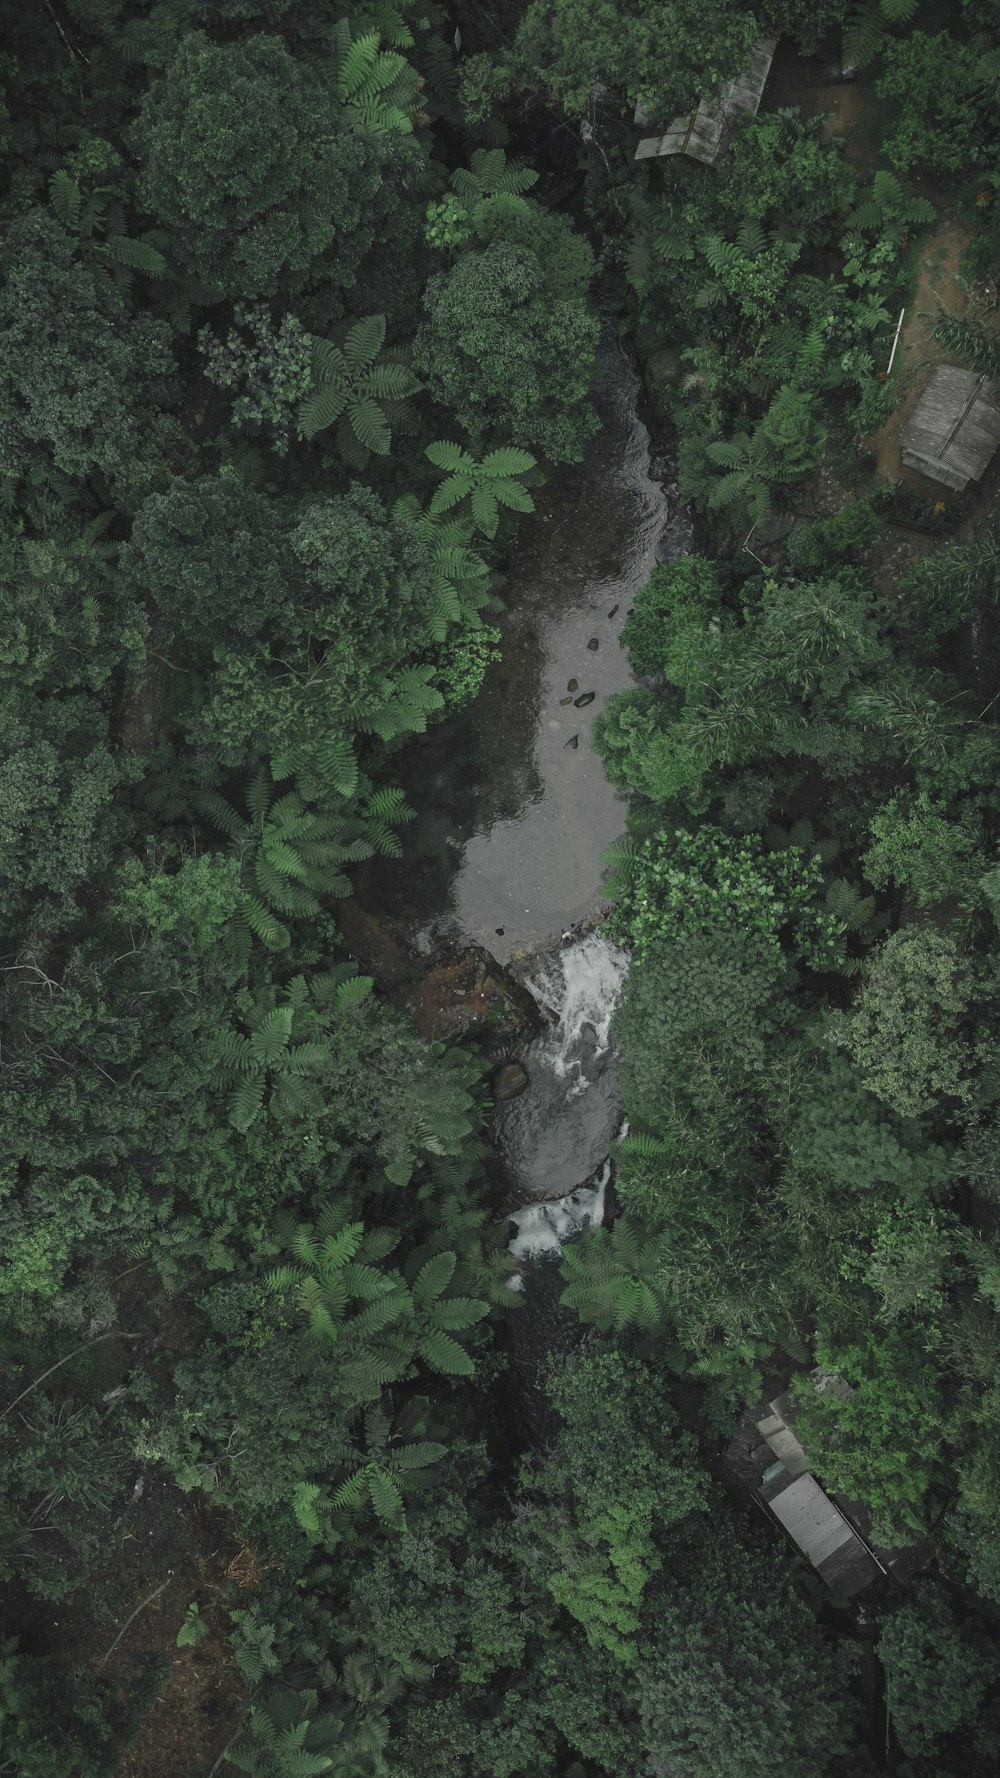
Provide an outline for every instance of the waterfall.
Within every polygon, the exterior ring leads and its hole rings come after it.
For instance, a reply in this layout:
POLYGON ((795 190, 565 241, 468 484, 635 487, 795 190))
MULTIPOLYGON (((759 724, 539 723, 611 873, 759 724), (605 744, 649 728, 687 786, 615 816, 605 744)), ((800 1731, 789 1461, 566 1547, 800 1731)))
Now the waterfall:
POLYGON ((586 1048, 593 1049, 595 1060, 603 1057, 609 1048, 611 1018, 629 966, 626 953, 595 931, 579 942, 564 946, 525 984, 539 1005, 556 1020, 546 1038, 546 1060, 560 1079, 571 1074, 583 1079, 583 1053, 586 1048))
POLYGON ((610 1161, 606 1160, 592 1183, 579 1186, 572 1192, 558 1198, 530 1203, 513 1213, 510 1219, 516 1226, 517 1232, 509 1242, 509 1250, 518 1258, 554 1257, 560 1253, 564 1242, 588 1226, 598 1227, 603 1221, 605 1194, 611 1171, 610 1161))
POLYGON ((512 1249, 516 1254, 558 1253, 561 1242, 589 1222, 596 1225, 602 1219, 610 1143, 621 1126, 622 1110, 614 1084, 611 1020, 629 968, 626 953, 597 931, 535 960, 524 981, 551 1021, 531 1045, 525 1059, 530 1079, 530 1091, 498 1110, 497 1139, 515 1184, 528 1202, 514 1217, 518 1230, 512 1249))

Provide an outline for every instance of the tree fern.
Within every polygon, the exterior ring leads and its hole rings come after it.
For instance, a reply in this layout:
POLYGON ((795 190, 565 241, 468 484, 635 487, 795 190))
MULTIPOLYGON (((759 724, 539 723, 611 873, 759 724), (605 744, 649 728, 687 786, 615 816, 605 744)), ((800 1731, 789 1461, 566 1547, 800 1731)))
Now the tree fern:
POLYGON ((362 817, 322 812, 310 807, 296 789, 277 796, 270 772, 265 764, 247 781, 244 792, 249 815, 242 817, 236 807, 215 790, 198 793, 194 801, 201 815, 227 837, 240 865, 244 896, 241 911, 248 927, 272 949, 287 948, 291 938, 284 920, 311 917, 323 911, 321 897, 350 895, 351 882, 343 867, 370 856, 374 848, 362 817))
POLYGON ((503 148, 473 150, 470 168, 459 167, 452 173, 451 186, 470 207, 480 201, 502 196, 521 196, 538 181, 538 172, 516 161, 508 162, 503 148))
POLYGON ((299 433, 308 440, 338 421, 338 447, 356 462, 360 450, 362 467, 368 452, 387 456, 390 446, 389 404, 415 393, 421 385, 398 353, 384 353, 385 315, 372 315, 357 320, 348 330, 342 346, 318 339, 313 348, 313 390, 299 411, 299 433))
POLYGON ((907 193, 898 177, 886 168, 875 172, 873 183, 864 196, 862 201, 848 217, 848 225, 866 232, 873 232, 898 245, 912 224, 933 222, 937 213, 929 200, 907 193))
POLYGON ((611 1230, 604 1227, 585 1231, 579 1241, 564 1249, 560 1275, 568 1282, 560 1300, 567 1306, 575 1308, 581 1320, 593 1321, 600 1330, 621 1332, 630 1327, 648 1335, 660 1332, 664 1321, 664 1300, 658 1283, 664 1237, 649 1238, 641 1224, 622 1216, 611 1230))
POLYGON ((866 67, 883 50, 890 25, 908 23, 916 13, 918 0, 863 0, 862 4, 853 12, 844 28, 843 53, 845 64, 855 67, 866 67))
POLYGON ((358 766, 353 744, 345 734, 332 734, 323 739, 297 744, 271 760, 271 774, 276 783, 294 777, 297 791, 305 802, 323 802, 329 800, 331 791, 346 799, 353 798, 358 786, 358 766))
POLYGON ((435 1255, 429 1269, 424 1261, 413 1283, 397 1270, 383 1268, 379 1244, 357 1224, 349 1224, 338 1214, 336 1234, 351 1233, 346 1245, 328 1232, 321 1248, 309 1229, 296 1230, 289 1243, 300 1264, 298 1268, 285 1266, 269 1274, 270 1286, 283 1294, 295 1287, 299 1305, 316 1337, 337 1348, 356 1385, 375 1395, 384 1384, 407 1376, 418 1356, 433 1370, 449 1375, 472 1375, 475 1366, 455 1334, 468 1331, 489 1312, 489 1303, 455 1294, 448 1287, 456 1272, 457 1256, 453 1253, 435 1255))
POLYGON ((231 1027, 220 1033, 216 1045, 216 1068, 221 1084, 232 1083, 230 1102, 230 1120, 241 1133, 245 1133, 260 1114, 268 1085, 274 1087, 284 1075, 296 1078, 316 1077, 328 1060, 328 1048, 315 1042, 292 1043, 294 1011, 288 1004, 268 1008, 260 1008, 246 1012, 247 1032, 240 1032, 231 1027))
POLYGON ((354 726, 363 732, 374 733, 387 742, 405 733, 421 733, 426 729, 428 716, 442 708, 445 700, 433 684, 434 668, 430 666, 412 666, 402 670, 396 677, 392 690, 387 693, 382 704, 373 710, 368 699, 351 707, 350 714, 354 726))
POLYGON ((726 441, 714 441, 705 448, 710 461, 728 470, 728 474, 712 485, 708 495, 708 505, 714 509, 741 506, 753 525, 759 524, 770 508, 770 486, 766 474, 766 454, 744 433, 726 441))
POLYGON ((78 252, 93 268, 106 270, 121 284, 132 271, 139 271, 157 280, 167 273, 167 263, 162 253, 148 240, 135 239, 125 234, 125 212, 110 188, 96 187, 84 198, 80 186, 63 167, 50 176, 49 193, 52 210, 78 252))
POLYGON ((368 31, 376 31, 382 41, 394 49, 404 49, 414 45, 413 33, 403 15, 407 9, 405 0, 347 0, 347 4, 341 4, 338 9, 350 23, 352 37, 368 31))
POLYGON ((366 128, 377 134, 412 133, 414 115, 418 112, 421 78, 400 53, 380 49, 378 30, 365 31, 353 39, 350 21, 342 17, 334 23, 330 33, 338 95, 346 111, 366 128))
POLYGON ((438 440, 426 447, 427 458, 447 477, 432 497, 429 512, 434 517, 467 501, 473 524, 489 538, 494 538, 498 526, 500 505, 524 512, 534 511, 533 501, 520 479, 536 467, 536 459, 528 452, 511 447, 493 450, 479 463, 461 447, 448 441, 438 440))

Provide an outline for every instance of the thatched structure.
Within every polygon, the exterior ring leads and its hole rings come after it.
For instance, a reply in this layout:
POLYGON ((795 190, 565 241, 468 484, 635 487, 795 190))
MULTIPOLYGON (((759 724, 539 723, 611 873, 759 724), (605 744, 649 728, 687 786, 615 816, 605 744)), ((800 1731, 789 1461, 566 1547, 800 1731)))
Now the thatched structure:
MULTIPOLYGON (((685 153, 711 166, 728 144, 736 120, 743 112, 757 113, 778 41, 777 32, 764 30, 755 42, 746 65, 737 78, 726 85, 717 97, 702 100, 695 112, 674 118, 663 135, 647 137, 639 142, 635 156, 636 160, 685 153)), ((641 103, 636 108, 635 121, 641 125, 646 120, 641 103)))
POLYGON ((942 367, 936 370, 902 434, 902 463, 955 491, 962 491, 970 481, 979 480, 1000 443, 1000 382, 959 367, 942 367))

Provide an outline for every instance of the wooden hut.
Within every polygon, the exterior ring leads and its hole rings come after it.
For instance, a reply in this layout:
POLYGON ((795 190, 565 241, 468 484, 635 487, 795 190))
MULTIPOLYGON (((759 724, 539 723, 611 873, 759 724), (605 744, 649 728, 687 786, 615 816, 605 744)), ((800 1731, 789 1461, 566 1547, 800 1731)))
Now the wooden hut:
POLYGON ((836 1594, 849 1597, 865 1588, 880 1572, 879 1565, 845 1515, 808 1471, 792 1478, 779 1464, 778 1474, 765 1480, 758 1495, 784 1529, 792 1542, 836 1594))
MULTIPOLYGON (((865 1588, 881 1571, 881 1566, 844 1511, 826 1493, 810 1472, 807 1456, 790 1423, 790 1403, 787 1394, 768 1404, 767 1410, 756 1417, 756 1427, 777 1460, 768 1470, 757 1490, 758 1497, 782 1526, 793 1543, 837 1595, 850 1596, 865 1588)), ((812 1378, 818 1390, 828 1390, 846 1399, 853 1392, 841 1379, 816 1370, 812 1378)))
POLYGON ((902 433, 902 464, 958 492, 971 482, 979 480, 1000 443, 1000 382, 970 370, 952 366, 937 368, 902 433))
MULTIPOLYGON (((777 32, 765 29, 755 41, 745 68, 713 98, 702 100, 695 112, 673 118, 663 135, 646 137, 640 141, 636 150, 635 159, 685 154, 711 166, 728 145, 736 119, 745 112, 755 114, 759 107, 778 40, 777 32)), ((636 108, 635 121, 641 125, 646 119, 641 103, 636 108)))

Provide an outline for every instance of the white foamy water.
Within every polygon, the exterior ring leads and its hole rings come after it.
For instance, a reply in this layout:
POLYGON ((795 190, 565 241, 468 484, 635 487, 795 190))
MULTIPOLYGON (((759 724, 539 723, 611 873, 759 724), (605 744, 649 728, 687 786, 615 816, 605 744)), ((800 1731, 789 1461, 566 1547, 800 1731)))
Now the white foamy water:
POLYGON ((561 1251, 563 1244, 587 1226, 597 1227, 603 1222, 605 1193, 610 1176, 610 1161, 606 1161, 596 1179, 559 1198, 527 1204, 511 1215, 510 1220, 517 1226, 517 1232, 509 1243, 509 1249, 516 1258, 523 1259, 557 1256, 561 1251))
POLYGON ((596 930, 537 959, 524 983, 551 1020, 530 1046, 525 1059, 530 1090, 498 1109, 498 1139, 514 1181, 527 1201, 511 1216, 516 1231, 508 1247, 521 1260, 557 1257, 566 1241, 603 1221, 606 1188, 612 1171, 608 1157, 612 1139, 624 1127, 613 1075, 612 1019, 627 976, 629 960, 625 952, 596 930))
POLYGON ((595 930, 580 942, 566 946, 549 959, 543 969, 525 983, 536 1000, 556 1020, 539 1045, 539 1060, 547 1063, 561 1079, 573 1071, 587 1083, 582 1071, 584 1050, 589 1050, 595 1061, 603 1057, 609 1048, 611 1020, 628 971, 628 958, 625 952, 595 930))

